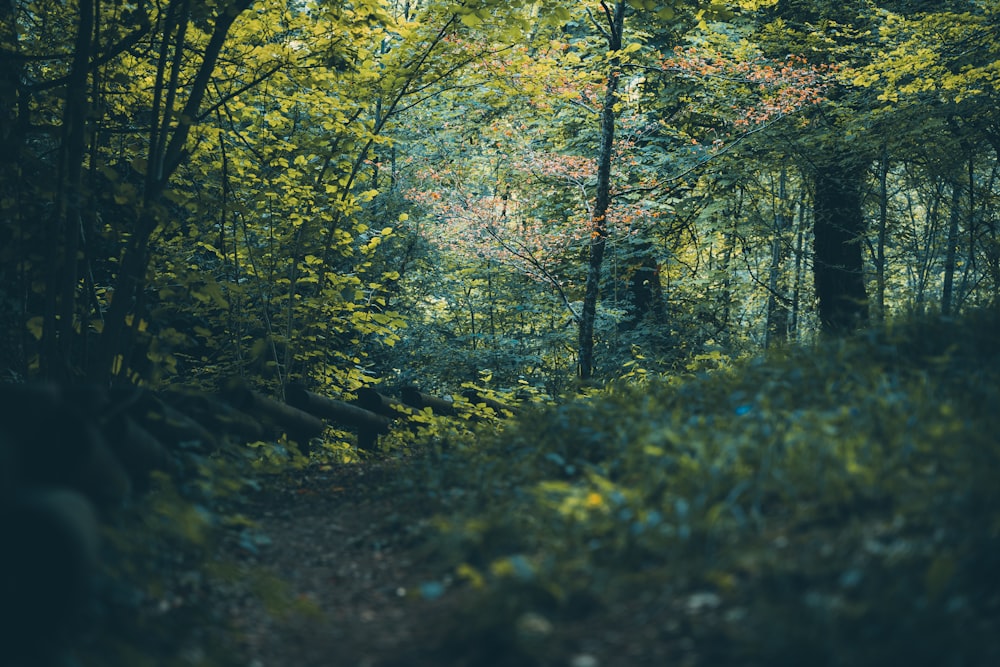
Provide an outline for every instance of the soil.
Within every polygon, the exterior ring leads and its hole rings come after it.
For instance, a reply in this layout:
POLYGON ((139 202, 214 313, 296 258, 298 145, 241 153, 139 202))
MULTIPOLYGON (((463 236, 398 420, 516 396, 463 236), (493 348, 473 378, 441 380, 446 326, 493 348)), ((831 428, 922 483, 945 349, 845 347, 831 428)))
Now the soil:
POLYGON ((370 463, 314 468, 270 481, 242 510, 256 525, 256 535, 266 538, 253 550, 234 540, 222 557, 241 562, 248 571, 263 572, 280 581, 281 597, 292 602, 275 614, 275 606, 245 581, 240 594, 225 596, 228 617, 237 637, 238 664, 254 667, 593 667, 691 666, 713 664, 710 647, 718 640, 701 641, 693 627, 717 627, 711 605, 696 609, 686 601, 669 599, 652 589, 630 600, 559 621, 557 627, 542 617, 523 618, 523 636, 497 635, 470 606, 471 591, 451 581, 452 566, 435 559, 419 527, 429 518, 430 510, 416 506, 411 499, 392 496, 390 478, 398 472, 399 463, 370 463), (529 655, 518 648, 525 640, 535 646, 529 655))
POLYGON ((435 566, 413 529, 427 518, 415 506, 399 503, 385 491, 386 477, 392 474, 395 464, 368 463, 351 465, 315 467, 282 479, 269 480, 242 511, 255 525, 256 546, 248 549, 245 541, 232 541, 223 557, 242 563, 255 581, 268 574, 280 581, 277 604, 258 591, 230 597, 228 615, 240 641, 235 649, 245 656, 248 667, 380 667, 423 664, 431 658, 438 627, 454 614, 462 592, 426 596, 421 590, 439 591, 436 582, 447 581, 448 573, 435 566))

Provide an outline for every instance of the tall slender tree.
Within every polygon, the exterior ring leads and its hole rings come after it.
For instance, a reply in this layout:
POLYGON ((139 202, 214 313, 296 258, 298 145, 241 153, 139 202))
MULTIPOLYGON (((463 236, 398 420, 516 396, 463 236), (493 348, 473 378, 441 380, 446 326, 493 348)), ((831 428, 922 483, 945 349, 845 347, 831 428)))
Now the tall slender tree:
POLYGON ((594 21, 607 43, 608 55, 608 70, 600 118, 600 143, 597 166, 596 196, 591 219, 588 266, 584 297, 579 326, 579 375, 582 380, 588 380, 593 375, 594 353, 594 329, 601 276, 608 235, 607 217, 611 204, 611 172, 616 124, 616 105, 618 101, 621 61, 618 54, 621 50, 627 4, 624 0, 611 4, 601 1, 604 22, 594 21))

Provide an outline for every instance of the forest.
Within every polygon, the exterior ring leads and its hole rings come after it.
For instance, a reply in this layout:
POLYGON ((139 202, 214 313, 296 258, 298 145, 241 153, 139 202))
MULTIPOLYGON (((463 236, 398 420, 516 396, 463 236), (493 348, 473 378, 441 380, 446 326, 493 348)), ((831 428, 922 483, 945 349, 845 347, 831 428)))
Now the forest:
POLYGON ((1000 3, 996 0, 458 0, 0 0, 0 531, 0 664, 13 667, 230 666, 510 667, 1000 665, 1000 3))

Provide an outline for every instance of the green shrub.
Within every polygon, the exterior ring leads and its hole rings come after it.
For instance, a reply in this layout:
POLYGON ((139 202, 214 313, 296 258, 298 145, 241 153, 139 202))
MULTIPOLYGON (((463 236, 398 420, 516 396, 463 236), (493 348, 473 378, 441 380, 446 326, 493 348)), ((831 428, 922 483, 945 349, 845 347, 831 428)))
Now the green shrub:
POLYGON ((543 662, 572 644, 572 627, 583 614, 614 615, 627 604, 638 604, 664 624, 662 641, 694 641, 704 664, 777 665, 1000 664, 1000 383, 1000 313, 990 309, 960 319, 915 321, 845 341, 831 341, 674 382, 612 386, 596 395, 526 415, 498 435, 448 442, 427 459, 418 487, 433 490, 441 511, 435 523, 440 554, 455 566, 456 579, 479 591, 474 603, 484 619, 473 632, 508 638, 513 654, 543 662), (518 628, 537 613, 554 624, 548 641, 527 640, 518 628))

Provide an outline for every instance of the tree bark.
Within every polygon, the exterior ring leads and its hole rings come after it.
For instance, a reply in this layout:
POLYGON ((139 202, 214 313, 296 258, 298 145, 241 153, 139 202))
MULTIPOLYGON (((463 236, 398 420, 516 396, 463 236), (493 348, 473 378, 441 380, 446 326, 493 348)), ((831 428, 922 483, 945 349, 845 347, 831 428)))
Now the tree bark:
POLYGON ((868 316, 868 301, 865 287, 863 269, 862 236, 865 228, 862 207, 861 188, 865 167, 849 156, 836 156, 816 166, 813 173, 814 245, 814 279, 821 329, 824 334, 837 335, 848 333, 866 323, 868 316))
POLYGON ((798 211, 798 222, 796 226, 794 281, 792 292, 789 331, 790 340, 794 341, 798 340, 801 304, 801 294, 802 286, 805 281, 803 268, 804 264, 805 208, 804 202, 800 199, 797 203, 798 211))
POLYGON ((596 198, 591 221, 591 238, 589 246, 589 258, 585 292, 579 327, 579 375, 582 380, 587 380, 593 376, 594 331, 602 268, 608 234, 607 217, 611 202, 610 188, 611 162, 613 152, 616 121, 615 105, 618 99, 619 73, 620 60, 613 55, 621 50, 625 14, 627 3, 622 0, 614 4, 613 11, 605 2, 600 3, 608 18, 608 25, 605 33, 611 58, 601 116, 600 148, 598 163, 596 198))
POLYGON ((769 270, 765 339, 765 348, 771 348, 777 340, 787 341, 788 321, 788 309, 782 302, 786 301, 784 295, 779 293, 781 286, 781 269, 785 256, 783 237, 788 224, 785 213, 787 171, 783 167, 779 176, 776 211, 775 215, 771 248, 771 260, 769 270))
POLYGON ((944 271, 941 305, 941 314, 948 317, 952 312, 953 304, 954 278, 957 260, 959 221, 961 214, 961 187, 956 178, 951 185, 951 201, 944 271))
POLYGON ((878 172, 879 184, 879 210, 875 264, 876 274, 876 291, 875 318, 877 322, 883 322, 885 318, 886 268, 886 250, 888 223, 888 182, 889 158, 887 149, 883 147, 882 153, 880 157, 878 172))
MULTIPOLYGON (((975 155, 969 154, 967 161, 967 181, 968 185, 967 218, 967 250, 965 263, 959 288, 959 293, 963 299, 970 296, 969 285, 970 276, 977 272, 977 262, 976 247, 979 234, 979 213, 976 209, 975 155)), ((993 166, 993 175, 997 173, 997 165, 993 166)), ((992 175, 990 181, 994 181, 992 175)))

